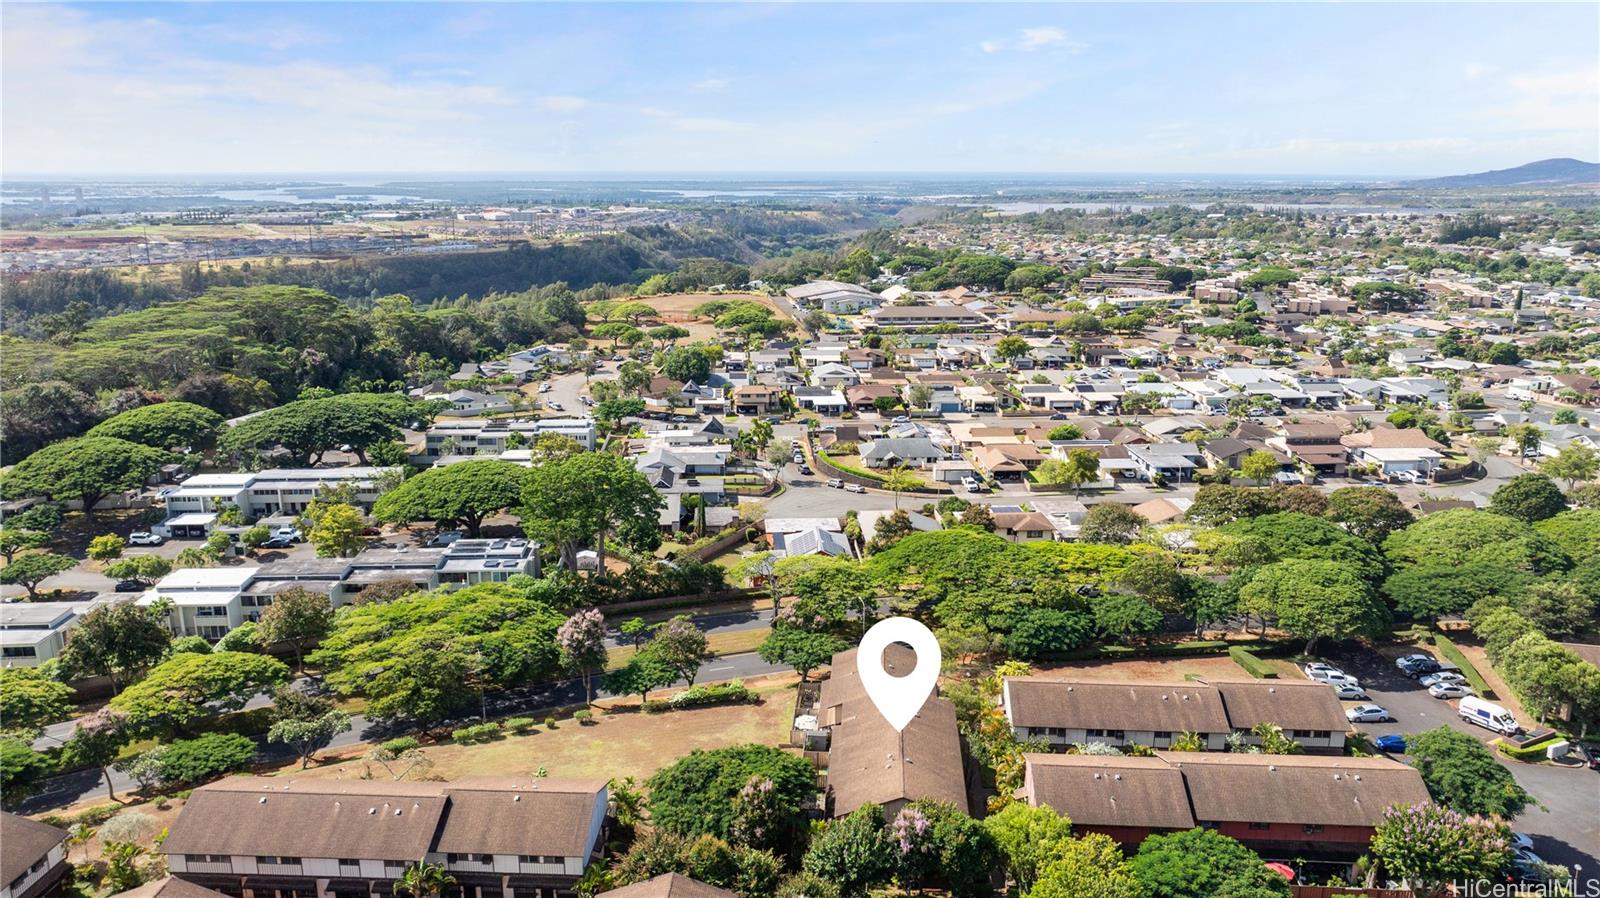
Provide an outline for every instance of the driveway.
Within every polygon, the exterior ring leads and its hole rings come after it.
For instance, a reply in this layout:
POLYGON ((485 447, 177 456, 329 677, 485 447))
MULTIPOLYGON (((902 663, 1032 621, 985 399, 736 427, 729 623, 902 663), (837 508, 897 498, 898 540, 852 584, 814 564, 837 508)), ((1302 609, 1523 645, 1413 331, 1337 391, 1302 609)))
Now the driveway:
MULTIPOLYGON (((1600 892, 1600 774, 1586 768, 1525 763, 1506 759, 1495 752, 1496 758, 1511 771, 1515 779, 1537 801, 1513 822, 1513 828, 1534 838, 1536 852, 1547 861, 1571 867, 1582 866, 1581 880, 1600 892)), ((1329 658, 1360 680, 1374 702, 1390 711, 1397 720, 1386 724, 1357 724, 1357 728, 1372 735, 1417 733, 1444 725, 1487 743, 1496 735, 1488 730, 1468 724, 1457 715, 1454 702, 1435 699, 1420 685, 1399 673, 1391 660, 1406 652, 1393 650, 1381 655, 1370 651, 1354 652, 1329 658)))

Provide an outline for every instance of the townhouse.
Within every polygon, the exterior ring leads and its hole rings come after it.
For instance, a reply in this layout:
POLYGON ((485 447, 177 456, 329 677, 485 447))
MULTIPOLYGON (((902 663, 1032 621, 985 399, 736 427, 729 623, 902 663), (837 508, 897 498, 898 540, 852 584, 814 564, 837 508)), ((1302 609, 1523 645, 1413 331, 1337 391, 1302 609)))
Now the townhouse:
MULTIPOLYGON (((968 811, 968 790, 954 706, 949 700, 932 695, 903 730, 896 731, 871 702, 860 679, 856 659, 856 648, 833 655, 829 675, 820 686, 817 725, 828 732, 827 810, 830 817, 839 819, 867 803, 879 804, 890 819, 911 801, 927 799, 948 802, 964 812, 968 811)), ((916 655, 908 648, 897 643, 885 651, 885 670, 907 676, 916 665, 916 655)))
POLYGON ((498 456, 510 449, 534 444, 543 434, 552 433, 571 438, 587 451, 592 451, 596 444, 595 424, 591 418, 544 418, 539 420, 517 421, 447 421, 435 423, 426 433, 423 454, 427 459, 450 455, 478 456, 498 456))
POLYGON ((1199 735, 1208 751, 1224 751, 1229 736, 1236 733, 1249 745, 1260 742, 1249 730, 1261 723, 1277 725, 1308 752, 1341 752, 1349 725, 1331 687, 1311 682, 1123 683, 1030 677, 1005 679, 1001 705, 1019 739, 1042 738, 1058 751, 1076 743, 1101 742, 1117 747, 1137 744, 1158 749, 1170 747, 1177 736, 1188 731, 1199 735))
POLYGON ((70 868, 67 858, 67 831, 8 812, 0 812, 0 898, 53 898, 61 893, 70 868))
POLYGON ((1024 784, 1018 796, 1033 806, 1046 806, 1070 818, 1076 831, 1102 833, 1131 848, 1150 835, 1204 827, 1236 839, 1268 859, 1348 864, 1365 853, 1385 810, 1393 804, 1426 804, 1431 799, 1418 771, 1386 757, 1349 758, 1328 756, 1156 751, 1153 757, 1025 754, 1024 784))
POLYGON ((397 469, 359 466, 338 468, 283 468, 244 473, 202 474, 189 478, 167 495, 167 519, 151 528, 153 532, 175 538, 203 538, 216 528, 219 513, 230 507, 237 508, 247 520, 300 514, 319 496, 330 489, 352 487, 356 504, 368 508, 377 497, 379 480, 397 469))
POLYGON ((963 327, 976 327, 988 324, 989 320, 987 316, 959 305, 917 305, 913 306, 886 306, 868 312, 865 317, 871 325, 880 328, 912 328, 948 325, 963 327))
POLYGON ((194 790, 160 848, 174 877, 239 898, 387 898, 408 866, 421 862, 439 864, 455 879, 462 898, 561 898, 576 894, 576 884, 603 849, 608 793, 607 781, 500 777, 467 778, 453 782, 425 782, 233 777, 194 790))
POLYGON ((388 580, 406 580, 423 589, 505 581, 515 574, 540 575, 539 544, 525 539, 460 539, 444 548, 369 549, 352 558, 302 559, 257 566, 180 569, 164 577, 135 601, 146 607, 162 601, 170 603, 169 626, 177 636, 196 635, 214 641, 244 622, 257 620, 276 595, 294 587, 327 595, 333 608, 346 604, 365 587, 388 580))
POLYGON ((63 649, 69 634, 85 614, 104 603, 105 599, 97 598, 89 601, 71 602, 0 602, 0 667, 34 667, 56 657, 63 649))

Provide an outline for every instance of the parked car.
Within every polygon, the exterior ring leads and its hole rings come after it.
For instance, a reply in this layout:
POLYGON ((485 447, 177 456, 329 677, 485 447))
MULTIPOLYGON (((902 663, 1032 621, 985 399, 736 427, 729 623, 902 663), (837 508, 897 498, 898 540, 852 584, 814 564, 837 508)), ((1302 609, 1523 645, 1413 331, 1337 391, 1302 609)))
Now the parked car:
POLYGON ((1312 677, 1315 672, 1323 672, 1342 673, 1341 669, 1333 665, 1323 662, 1310 662, 1302 665, 1302 670, 1308 677, 1312 677))
POLYGON ((1341 700, 1361 700, 1369 698, 1366 691, 1358 685, 1340 683, 1331 684, 1335 690, 1337 697, 1341 700))
POLYGON ((1425 687, 1431 687, 1438 683, 1466 683, 1466 678, 1457 671, 1442 670, 1421 677, 1418 682, 1425 687))
POLYGON ((845 485, 841 479, 837 478, 831 478, 826 481, 826 485, 831 488, 839 489, 843 489, 845 485))
POLYGON ((143 581, 132 579, 125 579, 117 582, 114 588, 114 592, 121 593, 142 592, 146 590, 147 586, 143 581))
POLYGON ((1351 723, 1368 722, 1385 722, 1393 719, 1386 709, 1374 704, 1361 704, 1346 710, 1346 717, 1351 723))
POLYGON ((1435 698, 1442 699, 1452 699, 1469 697, 1475 694, 1471 688, 1463 683, 1437 683, 1428 689, 1429 694, 1435 698))
POLYGON ((165 538, 159 535, 146 531, 137 531, 130 534, 128 541, 128 545, 139 546, 160 546, 165 542, 165 538))
POLYGON ((1513 831, 1511 833, 1510 845, 1513 851, 1532 851, 1534 847, 1533 838, 1524 833, 1513 831))
POLYGON ((801 461, 798 468, 800 474, 808 476, 813 475, 813 470, 808 465, 801 461))
POLYGON ((975 477, 965 477, 962 481, 963 485, 967 492, 972 493, 980 492, 983 489, 981 484, 975 477))
POLYGON ((1417 663, 1426 662, 1437 662, 1432 656, 1424 653, 1413 653, 1398 658, 1395 662, 1397 668, 1404 670, 1409 666, 1417 663))
POLYGON ((564 411, 563 405, 558 402, 552 401, 547 404, 549 409, 556 411, 564 411))
POLYGON ((446 547, 463 538, 463 533, 459 531, 442 531, 428 541, 427 546, 436 548, 441 547, 446 547))
POLYGON ((893 418, 891 423, 898 425, 911 423, 911 419, 907 416, 901 415, 893 418))
POLYGON ((1308 677, 1314 681, 1337 685, 1345 684, 1359 687, 1360 683, 1357 678, 1338 670, 1320 670, 1308 673, 1308 677))
POLYGON ((1389 734, 1376 737, 1374 741, 1374 746, 1381 751, 1398 754, 1407 752, 1407 744, 1404 736, 1397 734, 1389 734))
POLYGON ((851 483, 847 483, 844 487, 845 490, 852 493, 865 494, 867 491, 865 487, 859 484, 851 483))
POLYGON ((549 382, 545 382, 540 384, 538 391, 540 393, 546 393, 551 392, 552 386, 549 382))
POLYGON ((285 537, 275 536, 260 544, 259 548, 266 549, 287 549, 293 547, 294 541, 285 537))
POLYGON ((286 539, 292 543, 303 541, 303 535, 297 527, 289 526, 285 526, 277 529, 273 534, 274 537, 286 539))
POLYGON ((1407 676, 1414 679, 1442 670, 1444 666, 1430 656, 1412 660, 1400 666, 1400 670, 1407 676))

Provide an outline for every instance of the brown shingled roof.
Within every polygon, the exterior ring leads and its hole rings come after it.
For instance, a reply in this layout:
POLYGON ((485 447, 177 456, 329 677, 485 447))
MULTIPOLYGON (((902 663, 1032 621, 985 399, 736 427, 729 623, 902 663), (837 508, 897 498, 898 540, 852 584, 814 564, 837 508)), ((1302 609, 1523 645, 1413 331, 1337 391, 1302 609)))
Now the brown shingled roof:
POLYGON ((68 836, 65 830, 10 813, 0 812, 0 884, 9 883, 22 875, 35 863, 46 856, 52 848, 66 840, 68 836))
POLYGON ((1376 825, 1385 809, 1394 804, 1418 804, 1431 800, 1417 770, 1384 757, 1356 758, 1298 755, 1270 755, 1157 752, 1157 757, 1182 772, 1197 820, 1364 826, 1376 825))
POLYGON ((582 857, 589 849, 588 837, 603 802, 601 795, 608 782, 602 779, 580 780, 485 778, 464 779, 444 786, 450 802, 433 850, 443 852, 582 857))
POLYGON ((1126 826, 1165 829, 1189 829, 1195 825, 1180 771, 1155 758, 1038 754, 1026 754, 1024 797, 1030 804, 1047 806, 1081 826, 1126 826))
POLYGON ((930 698, 903 731, 896 732, 867 698, 855 698, 841 709, 841 720, 832 729, 829 757, 828 782, 834 796, 834 814, 841 817, 868 803, 885 804, 893 801, 931 799, 950 803, 965 812, 967 801, 960 743, 953 704, 943 698, 930 698))
POLYGON ((1006 697, 1010 718, 1015 726, 1162 731, 1228 732, 1231 728, 1218 693, 1207 685, 1187 684, 1118 683, 1030 678, 1009 678, 1005 681, 1006 697))
POLYGON ((143 884, 133 889, 118 894, 113 898, 222 898, 222 893, 177 878, 169 877, 143 884))
POLYGON ((1274 723, 1286 730, 1295 729, 1342 732, 1349 730, 1349 724, 1333 689, 1321 683, 1309 682, 1212 682, 1222 696, 1226 714, 1231 724, 1238 729, 1248 729, 1260 723, 1274 723))
POLYGON ((669 873, 602 893, 613 898, 737 898, 736 894, 677 873, 669 873))

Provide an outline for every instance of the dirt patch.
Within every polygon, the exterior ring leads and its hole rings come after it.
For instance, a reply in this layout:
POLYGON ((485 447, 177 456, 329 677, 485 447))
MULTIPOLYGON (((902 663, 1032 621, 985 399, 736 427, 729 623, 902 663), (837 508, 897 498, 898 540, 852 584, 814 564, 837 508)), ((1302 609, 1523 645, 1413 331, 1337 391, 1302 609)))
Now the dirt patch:
POLYGON ((1494 692, 1493 701, 1511 710, 1518 720, 1531 722, 1535 721, 1534 716, 1526 712, 1511 689, 1490 663, 1482 646, 1456 642, 1457 647, 1479 672, 1494 692))

